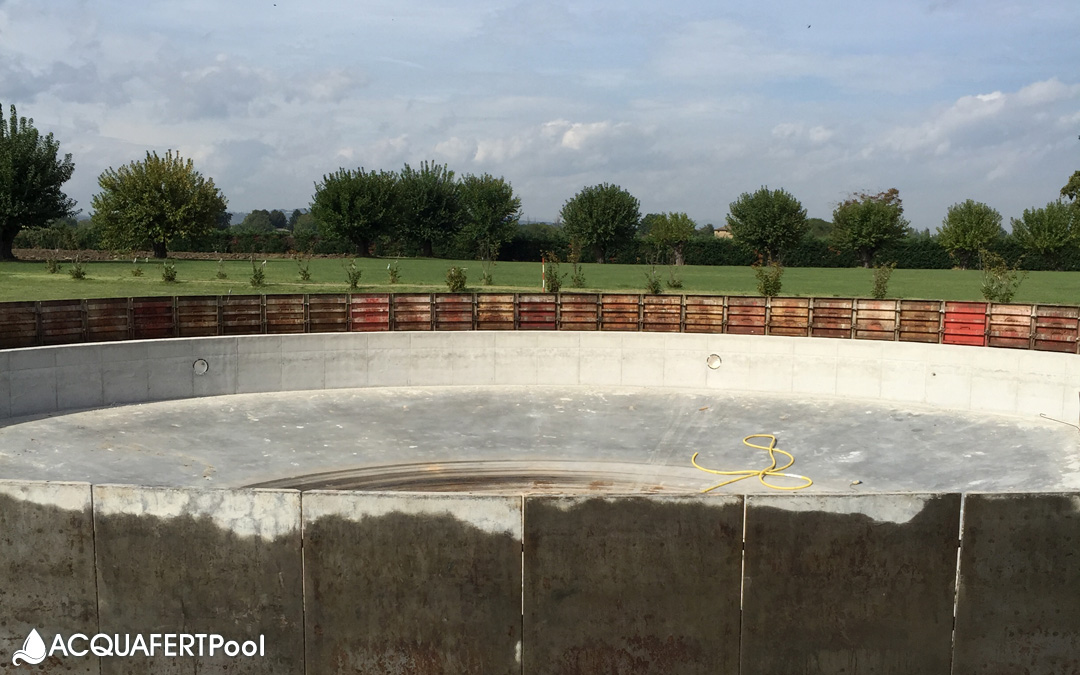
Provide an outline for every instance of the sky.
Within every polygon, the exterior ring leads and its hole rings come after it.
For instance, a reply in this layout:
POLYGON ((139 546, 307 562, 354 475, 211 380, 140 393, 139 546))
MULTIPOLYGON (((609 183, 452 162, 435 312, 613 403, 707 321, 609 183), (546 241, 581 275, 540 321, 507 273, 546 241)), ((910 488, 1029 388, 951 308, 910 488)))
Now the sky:
POLYGON ((685 211, 700 224, 722 225, 731 201, 762 186, 785 189, 800 200, 810 216, 831 219, 832 209, 851 194, 898 188, 913 228, 936 230, 950 205, 969 199, 986 202, 1008 219, 1055 199, 1080 161, 1080 15, 1076 0, 831 0, 785 0, 757 2, 590 0, 565 2, 346 0, 0 0, 0 105, 13 105, 72 154, 76 172, 64 189, 86 214, 101 171, 172 149, 191 159, 227 196, 230 211, 306 207, 321 177, 341 167, 395 170, 430 160, 457 172, 502 176, 514 186, 527 220, 553 221, 566 201, 587 184, 616 183, 641 200, 641 212, 685 211))

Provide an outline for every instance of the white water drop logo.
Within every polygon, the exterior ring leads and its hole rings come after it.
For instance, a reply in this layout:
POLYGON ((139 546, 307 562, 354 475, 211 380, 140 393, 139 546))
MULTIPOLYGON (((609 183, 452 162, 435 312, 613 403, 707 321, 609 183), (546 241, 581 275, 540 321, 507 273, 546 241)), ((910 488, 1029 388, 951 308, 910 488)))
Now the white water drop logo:
POLYGON ((24 662, 31 665, 36 665, 42 662, 46 657, 46 647, 41 637, 36 629, 32 629, 25 641, 21 650, 15 652, 12 658, 12 665, 16 666, 20 665, 20 659, 24 662))

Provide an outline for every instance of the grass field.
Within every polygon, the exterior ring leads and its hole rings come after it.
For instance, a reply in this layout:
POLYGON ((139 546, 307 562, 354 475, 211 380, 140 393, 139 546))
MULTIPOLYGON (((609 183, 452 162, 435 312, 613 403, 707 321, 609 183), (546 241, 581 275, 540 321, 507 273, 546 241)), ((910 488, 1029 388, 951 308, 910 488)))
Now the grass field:
MULTIPOLYGON (((132 276, 133 262, 84 262, 88 278, 76 281, 67 273, 72 264, 65 262, 61 272, 51 275, 42 261, 0 262, 0 301, 67 299, 77 298, 276 293, 341 293, 349 289, 342 259, 314 259, 310 262, 311 282, 300 282, 296 262, 288 259, 272 259, 265 264, 266 284, 257 290, 250 285, 252 271, 250 261, 224 261, 225 279, 216 279, 217 261, 176 260, 177 280, 174 284, 162 281, 162 262, 142 263, 143 276, 132 276)), ((446 292, 446 269, 454 263, 467 268, 470 292, 536 292, 540 290, 540 263, 501 262, 494 269, 495 286, 480 286, 481 267, 478 261, 410 259, 400 260, 401 282, 389 285, 385 259, 356 259, 362 273, 360 292, 446 292)), ((889 288, 889 297, 959 300, 982 300, 980 271, 940 270, 895 270, 889 288)), ((863 269, 788 268, 783 277, 783 295, 827 297, 869 297, 873 272, 863 269)), ((754 271, 747 267, 686 266, 677 269, 684 288, 677 290, 666 289, 666 293, 757 295, 754 271)), ((1023 303, 1080 304, 1080 272, 1031 272, 1022 283, 1014 301, 1023 303)), ((644 292, 647 266, 585 264, 586 289, 571 289, 565 280, 563 290, 644 292)), ((656 268, 666 281, 669 267, 656 268)), ((569 273, 569 266, 564 264, 559 271, 569 273)))

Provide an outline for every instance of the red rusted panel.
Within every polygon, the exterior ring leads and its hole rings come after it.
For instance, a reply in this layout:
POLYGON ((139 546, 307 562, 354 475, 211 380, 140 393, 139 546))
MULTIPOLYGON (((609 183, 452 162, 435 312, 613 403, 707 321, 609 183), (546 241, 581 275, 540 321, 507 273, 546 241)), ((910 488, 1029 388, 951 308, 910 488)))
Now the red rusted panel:
POLYGON ((469 330, 473 329, 473 296, 469 294, 438 294, 435 298, 435 330, 446 331, 469 330))
POLYGON ((178 334, 182 337, 213 336, 218 334, 218 298, 214 296, 194 296, 176 298, 178 325, 178 334))
POLYGON ((394 294, 393 299, 393 331, 430 331, 432 327, 432 297, 428 294, 394 294))
POLYGON ((610 331, 638 331, 640 327, 639 321, 641 296, 626 294, 603 294, 601 298, 601 330, 610 331))
POLYGON ((810 335, 814 337, 851 338, 853 299, 813 299, 813 309, 810 330, 810 335))
POLYGON ((987 343, 993 347, 1020 348, 1030 348, 1033 309, 1031 305, 1004 305, 996 304, 990 306, 990 310, 987 343))
POLYGON ((685 305, 685 331, 689 333, 722 333, 724 329, 724 298, 715 296, 686 296, 684 301, 685 305))
POLYGON ((222 335, 235 335, 258 334, 262 332, 262 317, 261 296, 224 296, 222 300, 222 335))
POLYGON ((936 301, 902 300, 900 304, 900 329, 899 336, 901 341, 927 343, 936 343, 940 341, 941 318, 941 303, 936 301))
POLYGON ((515 297, 511 294, 481 294, 476 296, 477 310, 477 328, 481 330, 513 330, 515 326, 515 297))
POLYGON ((809 298, 773 298, 769 304, 769 335, 804 337, 809 334, 809 298))
POLYGON ((174 298, 147 297, 132 299, 133 337, 137 339, 155 339, 173 337, 177 334, 174 317, 174 298))
POLYGON ((524 330, 556 330, 557 302, 555 294, 523 294, 518 296, 518 328, 524 330))
POLYGON ((568 293, 559 295, 560 309, 560 330, 577 331, 594 331, 598 329, 599 317, 599 296, 595 294, 586 294, 568 293))
POLYGON ((350 296, 349 312, 350 316, 350 330, 356 332, 378 332, 390 330, 390 300, 388 294, 355 294, 350 296))
POLYGON ((129 321, 127 300, 123 298, 93 299, 86 301, 87 341, 107 341, 126 340, 129 335, 129 321))
POLYGON ((987 315, 986 317, 987 303, 980 303, 945 302, 943 343, 947 344, 986 345, 987 315))
POLYGON ((81 342, 84 338, 83 325, 82 304, 80 300, 41 301, 42 344, 49 345, 67 344, 81 342))
POLYGON ((343 332, 348 329, 348 296, 343 294, 318 294, 308 296, 308 329, 310 333, 343 332))
POLYGON ((24 301, 0 303, 0 348, 12 348, 33 346, 37 341, 37 316, 34 302, 24 301))
POLYGON ((682 298, 678 296, 645 296, 643 300, 642 313, 642 329, 651 332, 677 332, 681 331, 682 305, 682 298))
POLYGON ((1034 345, 1035 349, 1050 351, 1075 353, 1077 349, 1078 329, 1080 322, 1080 308, 1074 307, 1052 306, 1040 306, 1035 307, 1035 324, 1034 345))
POLYGON ((304 297, 300 295, 268 295, 265 299, 266 332, 272 334, 282 334, 305 333, 305 318, 304 297))

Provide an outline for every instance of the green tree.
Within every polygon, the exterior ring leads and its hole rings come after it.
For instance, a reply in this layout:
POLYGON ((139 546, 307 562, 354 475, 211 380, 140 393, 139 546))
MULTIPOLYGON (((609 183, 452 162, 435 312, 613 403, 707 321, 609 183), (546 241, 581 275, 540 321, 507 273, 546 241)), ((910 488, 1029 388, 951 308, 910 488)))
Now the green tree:
POLYGON ((284 213, 280 210, 275 209, 275 210, 269 212, 268 216, 272 229, 278 230, 279 229, 286 229, 288 221, 284 213))
POLYGON ((111 168, 99 175, 98 182, 101 191, 92 198, 95 223, 100 226, 104 245, 109 248, 120 250, 138 249, 150 244, 156 258, 166 258, 169 243, 180 238, 197 239, 211 233, 226 211, 227 201, 211 179, 203 177, 194 167, 192 160, 183 158, 169 150, 164 157, 148 152, 145 160, 131 163, 115 170, 111 168))
POLYGON ((969 199, 964 202, 955 204, 948 208, 947 214, 938 230, 940 243, 958 263, 962 269, 967 269, 977 262, 979 252, 987 248, 1002 236, 1003 232, 1001 225, 1002 217, 1000 213, 986 204, 969 199))
POLYGON ((269 211, 262 209, 258 209, 249 213, 240 224, 238 228, 246 231, 257 232, 270 232, 274 230, 269 211))
POLYGON ((820 218, 807 218, 808 229, 807 236, 819 239, 826 240, 831 237, 833 227, 832 223, 820 218))
POLYGON ((33 125, 33 120, 17 116, 16 108, 12 104, 8 121, 0 113, 0 260, 14 260, 13 241, 23 227, 44 227, 54 220, 74 215, 75 202, 62 192, 61 186, 70 179, 74 169, 70 154, 59 157, 59 144, 50 133, 43 137, 33 125))
POLYGON ((365 171, 362 167, 355 170, 340 169, 335 173, 324 176, 323 181, 317 184, 312 203, 311 214, 315 220, 320 221, 331 235, 346 239, 356 246, 359 256, 369 256, 371 243, 380 235, 388 234, 398 225, 400 213, 399 179, 395 173, 384 171, 365 171))
POLYGON ((684 265, 683 249, 685 244, 695 236, 696 224, 686 213, 678 212, 657 214, 653 221, 645 239, 656 248, 658 254, 669 258, 677 265, 684 265))
POLYGON ((299 209, 294 209, 288 220, 286 226, 290 231, 294 230, 294 229, 300 217, 305 214, 299 209))
POLYGON ((1061 190, 1061 196, 1070 200, 1075 204, 1080 205, 1080 171, 1076 171, 1072 175, 1065 186, 1061 190))
POLYGON ((466 175, 461 182, 461 203, 463 214, 463 225, 460 236, 480 260, 492 260, 496 258, 502 245, 513 237, 517 230, 522 200, 514 194, 511 184, 501 177, 496 178, 486 173, 480 176, 466 175))
POLYGON ((447 166, 424 161, 418 170, 405 164, 400 177, 400 190, 402 209, 399 231, 403 238, 420 246, 423 256, 432 257, 434 243, 448 240, 455 236, 462 226, 464 213, 461 204, 461 191, 459 183, 455 181, 454 174, 447 166))
POLYGON ((785 252, 797 244, 805 237, 808 227, 806 211, 794 196, 782 189, 770 190, 764 186, 753 193, 744 193, 735 201, 730 204, 727 223, 734 239, 759 252, 769 261, 781 261, 785 252))
POLYGON ((1068 249, 1074 247, 1080 239, 1080 209, 1061 201, 1054 201, 1041 208, 1025 210, 1020 219, 1012 218, 1013 237, 1026 253, 1041 255, 1056 269, 1061 267, 1061 254, 1068 249))
POLYGON ((908 232, 909 223, 903 216, 902 202, 897 189, 893 188, 877 194, 857 193, 836 207, 833 213, 834 228, 833 233, 834 240, 841 246, 857 253, 865 269, 872 265, 874 256, 879 249, 906 236, 908 232))
POLYGON ((564 231, 569 239, 578 241, 582 247, 592 250, 598 263, 603 263, 610 248, 632 238, 641 219, 639 201, 627 191, 616 185, 604 183, 585 187, 563 206, 560 213, 564 231))

